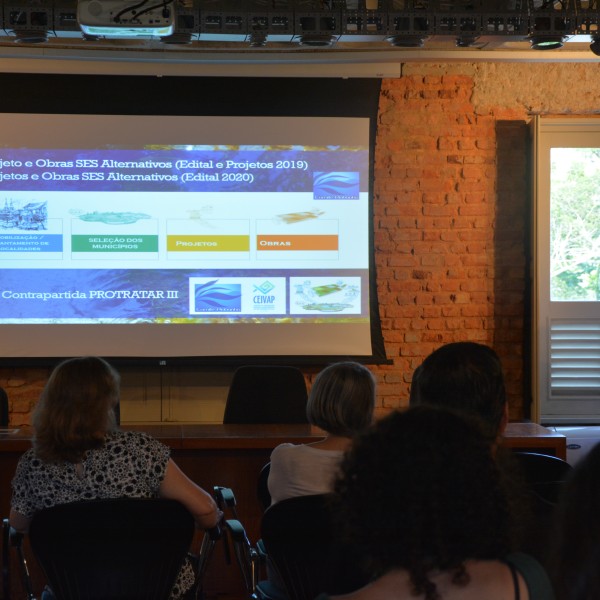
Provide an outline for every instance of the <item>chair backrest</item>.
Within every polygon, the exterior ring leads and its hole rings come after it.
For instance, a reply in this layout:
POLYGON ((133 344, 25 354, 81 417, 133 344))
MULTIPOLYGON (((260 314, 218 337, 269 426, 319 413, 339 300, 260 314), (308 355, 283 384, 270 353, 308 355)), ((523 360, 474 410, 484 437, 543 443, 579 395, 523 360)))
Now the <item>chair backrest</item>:
POLYGON ((562 487, 573 467, 567 462, 557 457, 544 454, 529 452, 514 452, 521 469, 526 483, 530 491, 536 496, 537 500, 549 507, 554 507, 558 502, 562 487))
POLYGON ((286 366, 251 365, 238 368, 234 373, 228 394, 223 422, 227 424, 242 423, 258 424, 307 423, 306 409, 307 397, 306 383, 302 372, 296 367, 286 366))
POLYGON ((195 526, 193 517, 186 508, 177 501, 164 499, 122 499, 96 500, 59 505, 35 513, 30 526, 29 536, 32 549, 56 597, 62 600, 105 600, 118 599, 143 600, 168 598, 193 538, 195 526))
POLYGON ((312 495, 292 498, 281 501, 272 506, 264 513, 261 524, 261 538, 270 561, 275 567, 285 586, 290 600, 314 600, 320 593, 341 594, 356 590, 367 583, 368 579, 360 568, 360 559, 350 548, 337 539, 336 530, 329 504, 329 495, 312 495))
POLYGON ((9 422, 9 417, 8 396, 4 388, 0 388, 0 427, 7 427, 9 422))
POLYGON ((257 482, 257 496, 261 507, 263 511, 270 507, 272 499, 268 487, 268 479, 270 471, 270 461, 261 468, 257 482))

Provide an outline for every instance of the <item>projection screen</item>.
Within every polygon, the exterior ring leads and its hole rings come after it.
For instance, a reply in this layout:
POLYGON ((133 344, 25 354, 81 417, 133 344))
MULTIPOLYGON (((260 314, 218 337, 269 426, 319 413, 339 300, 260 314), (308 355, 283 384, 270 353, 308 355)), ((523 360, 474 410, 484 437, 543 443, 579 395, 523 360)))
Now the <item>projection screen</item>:
POLYGON ((203 116, 51 114, 5 114, 0 114, 0 356, 32 358, 93 354, 108 357, 294 356, 372 356, 372 258, 370 254, 371 168, 370 119, 361 117, 203 116))

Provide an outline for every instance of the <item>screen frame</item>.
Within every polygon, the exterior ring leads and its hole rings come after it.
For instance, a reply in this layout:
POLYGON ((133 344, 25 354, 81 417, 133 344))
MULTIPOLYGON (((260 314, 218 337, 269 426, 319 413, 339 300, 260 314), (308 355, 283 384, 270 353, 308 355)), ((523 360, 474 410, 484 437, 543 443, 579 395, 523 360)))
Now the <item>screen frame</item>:
MULTIPOLYGON (((377 296, 377 279, 374 238, 374 195, 373 188, 377 118, 381 79, 305 78, 160 77, 96 75, 36 75, 20 74, 0 74, 0 83, 6 92, 0 100, 0 113, 68 114, 92 114, 183 116, 277 116, 361 117, 369 119, 369 143, 371 160, 369 166, 369 289, 372 351, 370 356, 294 355, 277 356, 265 355, 223 356, 127 357, 111 356, 110 361, 116 365, 137 365, 154 364, 163 367, 169 365, 235 366, 242 364, 279 364, 320 365, 348 358, 367 364, 392 364, 386 356, 377 296)), ((2 366, 19 365, 52 366, 65 357, 6 357, 0 358, 2 366)))

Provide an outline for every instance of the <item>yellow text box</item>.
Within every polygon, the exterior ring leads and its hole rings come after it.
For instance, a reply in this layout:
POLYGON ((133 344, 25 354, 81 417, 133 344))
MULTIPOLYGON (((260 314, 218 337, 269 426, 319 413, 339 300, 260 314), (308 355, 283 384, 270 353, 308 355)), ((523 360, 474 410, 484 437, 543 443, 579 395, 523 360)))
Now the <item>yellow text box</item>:
POLYGON ((248 252, 250 248, 250 239, 248 235, 169 235, 167 238, 167 250, 173 252, 187 252, 191 251, 196 252, 248 252))

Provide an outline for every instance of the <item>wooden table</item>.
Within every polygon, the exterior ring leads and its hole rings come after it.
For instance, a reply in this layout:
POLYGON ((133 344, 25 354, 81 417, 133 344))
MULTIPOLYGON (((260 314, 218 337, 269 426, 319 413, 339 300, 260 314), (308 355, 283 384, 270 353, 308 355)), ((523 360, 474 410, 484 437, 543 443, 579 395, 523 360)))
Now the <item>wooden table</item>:
POLYGON ((566 461, 566 437, 563 435, 535 423, 527 422, 514 422, 508 424, 507 428, 504 434, 503 444, 515 451, 527 451, 553 455, 566 461))
MULTIPOLYGON (((206 490, 211 490, 216 485, 232 488, 238 503, 238 514, 252 543, 258 539, 262 511, 257 496, 257 481, 260 470, 269 459, 272 449, 280 443, 287 442, 298 444, 315 441, 323 437, 323 432, 317 428, 306 425, 236 425, 206 424, 190 425, 163 424, 123 426, 123 429, 147 432, 169 446, 174 460, 187 475, 206 490)), ((504 444, 512 449, 544 453, 566 458, 566 438, 537 424, 531 423, 510 423, 505 433, 504 444)), ((31 444, 31 431, 26 428, 9 433, 0 432, 0 510, 2 516, 8 516, 10 504, 10 484, 19 457, 31 444)), ((225 564, 221 550, 218 546, 206 579, 206 597, 232 598, 245 598, 242 582, 237 566, 225 564)))

